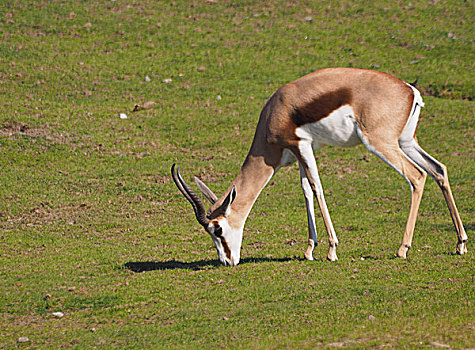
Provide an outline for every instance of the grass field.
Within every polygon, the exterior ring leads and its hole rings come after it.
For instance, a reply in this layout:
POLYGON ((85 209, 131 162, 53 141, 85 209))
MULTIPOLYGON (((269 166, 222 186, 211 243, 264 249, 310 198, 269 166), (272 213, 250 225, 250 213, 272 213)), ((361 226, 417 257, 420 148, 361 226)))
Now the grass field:
POLYGON ((241 264, 234 268, 220 267, 211 239, 197 224, 191 208, 170 179, 170 165, 178 161, 188 182, 197 174, 217 193, 224 191, 237 173, 250 146, 259 114, 267 98, 280 86, 314 70, 334 66, 379 69, 411 82, 417 78, 425 103, 417 138, 426 150, 447 165, 454 195, 469 237, 474 233, 475 148, 474 144, 475 86, 474 7, 471 1, 229 1, 225 0, 191 1, 0 1, 0 348, 297 348, 407 348, 430 347, 475 348, 474 247, 469 240, 467 256, 455 256, 456 235, 440 189, 428 178, 418 218, 413 246, 406 261, 394 257, 401 240, 411 195, 405 180, 361 146, 353 149, 324 148, 316 154, 328 205, 340 242, 337 263, 326 262, 327 244, 322 219, 316 218, 321 244, 315 249, 315 262, 302 260, 307 240, 306 216, 297 165, 281 170, 259 197, 245 227, 241 264), (155 101, 153 108, 132 112, 135 105, 155 101))

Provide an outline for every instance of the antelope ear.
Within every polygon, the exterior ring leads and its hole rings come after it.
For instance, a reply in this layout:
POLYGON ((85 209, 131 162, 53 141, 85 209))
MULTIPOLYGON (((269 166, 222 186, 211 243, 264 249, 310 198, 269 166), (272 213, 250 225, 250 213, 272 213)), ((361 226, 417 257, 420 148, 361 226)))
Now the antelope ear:
POLYGON ((211 204, 214 204, 217 200, 218 199, 216 195, 212 192, 212 190, 208 188, 206 184, 203 183, 200 179, 195 176, 194 179, 196 185, 201 192, 208 200, 211 204))
POLYGON ((234 184, 231 190, 223 202, 222 206, 220 207, 222 208, 224 212, 224 216, 227 217, 230 213, 230 207, 233 202, 235 199, 237 194, 235 185, 234 184))

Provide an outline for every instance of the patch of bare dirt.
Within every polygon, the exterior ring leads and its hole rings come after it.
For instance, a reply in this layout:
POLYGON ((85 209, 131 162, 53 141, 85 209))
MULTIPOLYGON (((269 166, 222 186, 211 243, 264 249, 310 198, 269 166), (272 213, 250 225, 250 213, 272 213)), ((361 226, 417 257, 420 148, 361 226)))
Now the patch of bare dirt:
POLYGON ((71 137, 72 135, 68 133, 58 134, 52 133, 50 129, 46 128, 31 128, 28 124, 24 123, 6 123, 0 127, 0 137, 13 137, 17 135, 24 135, 33 138, 44 138, 49 141, 57 143, 70 143, 72 139, 71 137))
POLYGON ((361 339, 349 340, 347 340, 336 342, 326 344, 327 346, 332 347, 346 347, 352 345, 361 344, 369 341, 369 339, 365 338, 361 339))
POLYGON ((12 229, 21 225, 29 227, 41 226, 56 223, 61 220, 65 221, 67 224, 72 225, 76 224, 76 218, 81 214, 86 212, 89 208, 88 204, 70 205, 66 206, 62 205, 55 207, 48 202, 42 202, 37 205, 29 209, 29 210, 18 216, 13 216, 5 215, 5 222, 3 226, 4 229, 12 229))

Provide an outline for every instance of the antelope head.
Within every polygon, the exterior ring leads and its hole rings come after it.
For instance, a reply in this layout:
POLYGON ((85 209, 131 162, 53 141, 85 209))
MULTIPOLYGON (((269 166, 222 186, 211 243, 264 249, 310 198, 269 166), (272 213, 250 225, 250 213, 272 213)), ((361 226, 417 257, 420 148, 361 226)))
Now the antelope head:
POLYGON ((222 200, 218 200, 218 198, 202 181, 195 177, 195 182, 199 189, 212 205, 207 212, 200 198, 189 185, 185 182, 180 173, 179 167, 175 170, 175 164, 172 165, 171 171, 172 177, 177 187, 192 206, 197 220, 201 224, 211 237, 216 248, 219 259, 223 265, 235 266, 239 263, 243 232, 243 227, 237 228, 230 226, 228 219, 232 212, 231 206, 236 197, 236 189, 234 185, 226 196, 222 200))

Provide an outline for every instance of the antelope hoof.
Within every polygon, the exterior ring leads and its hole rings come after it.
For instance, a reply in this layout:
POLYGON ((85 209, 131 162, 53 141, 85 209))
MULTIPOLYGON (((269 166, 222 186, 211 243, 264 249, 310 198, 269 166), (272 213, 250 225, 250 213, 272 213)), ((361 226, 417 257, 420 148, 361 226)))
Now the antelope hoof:
POLYGON ((457 247, 456 252, 457 254, 462 255, 467 253, 467 250, 466 241, 461 242, 457 243, 457 247))
POLYGON ((336 245, 331 245, 328 252, 327 259, 330 261, 337 261, 338 259, 338 258, 336 254, 336 245))
POLYGON ((407 253, 410 248, 410 246, 404 245, 405 244, 401 245, 397 253, 397 257, 405 259, 407 258, 407 253))
POLYGON ((313 256, 312 252, 313 254, 314 247, 315 245, 313 240, 309 239, 308 244, 308 246, 304 254, 304 255, 306 259, 311 261, 314 260, 313 256))

